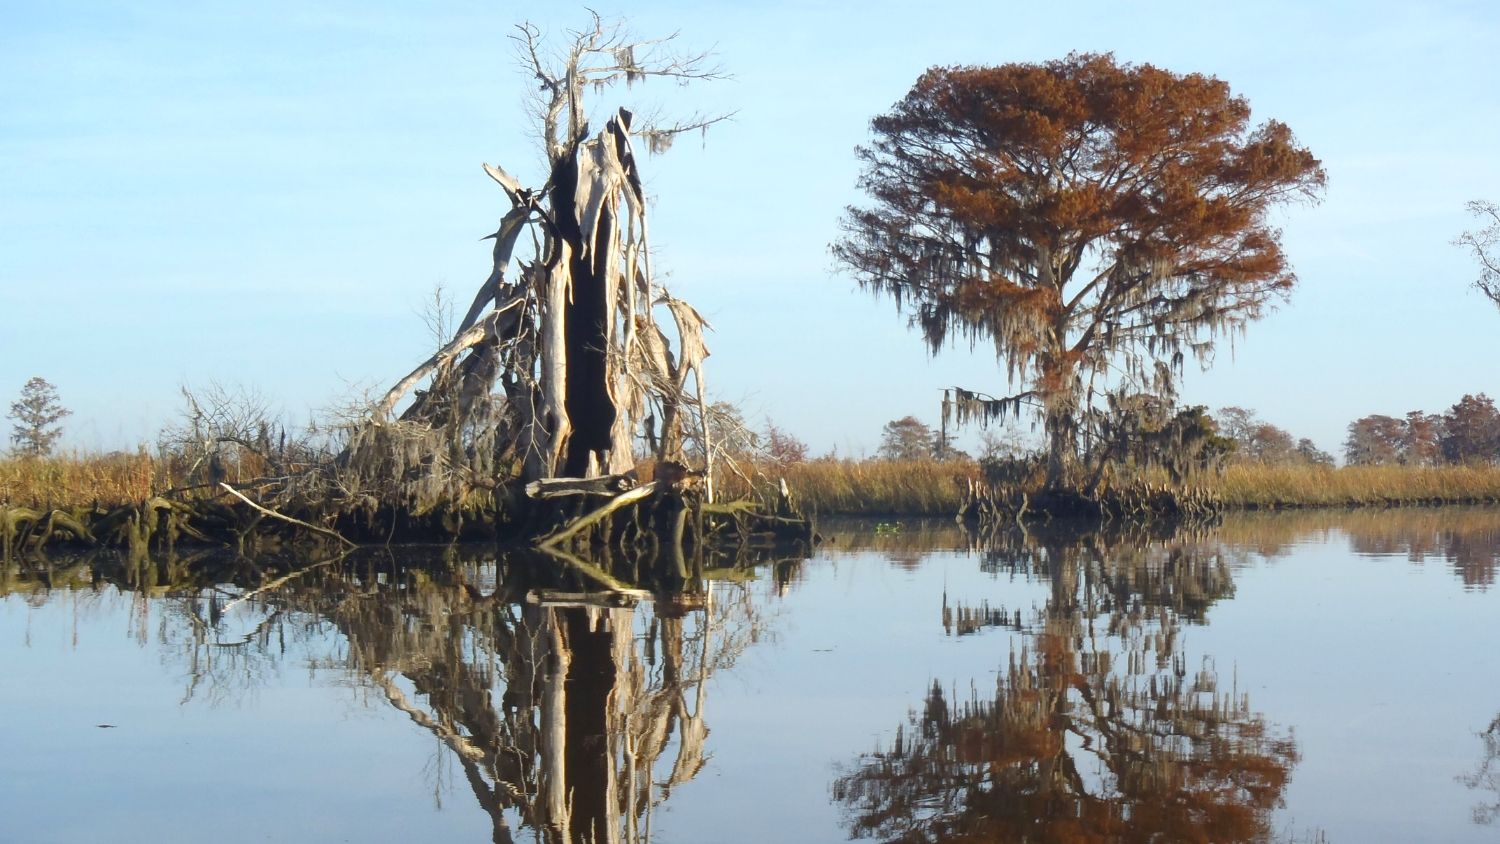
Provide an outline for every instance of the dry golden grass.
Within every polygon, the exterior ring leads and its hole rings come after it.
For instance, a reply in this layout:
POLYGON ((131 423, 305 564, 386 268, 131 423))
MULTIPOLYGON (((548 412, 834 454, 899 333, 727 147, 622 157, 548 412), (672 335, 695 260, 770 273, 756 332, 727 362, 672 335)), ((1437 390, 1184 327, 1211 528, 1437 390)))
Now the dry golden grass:
POLYGON ((1227 468, 1222 477, 1210 481, 1205 485, 1216 491, 1226 505, 1232 507, 1310 507, 1442 503, 1500 502, 1500 465, 1427 467, 1391 466, 1358 466, 1342 467, 1282 465, 1236 465, 1227 468))
MULTIPOLYGON (((1348 507, 1373 505, 1500 502, 1500 466, 1452 466, 1436 467, 1368 466, 1343 467, 1247 464, 1228 467, 1221 476, 1208 476, 1197 482, 1204 490, 1217 495, 1228 508, 1348 507)), ((784 477, 806 510, 823 514, 876 515, 950 515, 959 511, 966 479, 980 475, 976 465, 968 462, 819 460, 782 467, 757 466, 762 477, 784 477)), ((731 477, 719 485, 727 498, 746 494, 745 484, 731 477)), ((1138 479, 1156 484, 1166 483, 1164 473, 1138 479)))
MULTIPOLYGON (((958 512, 967 478, 978 478, 978 468, 973 462, 964 461, 816 460, 779 467, 768 465, 756 466, 756 474, 764 478, 785 478, 800 507, 810 513, 833 514, 888 515, 892 514, 950 516, 958 512)), ((743 496, 751 492, 741 479, 721 475, 720 490, 724 498, 743 496)))
MULTIPOLYGON (((1500 502, 1500 466, 1448 466, 1438 467, 1362 466, 1338 468, 1317 466, 1236 465, 1200 482, 1231 508, 1335 507, 1400 504, 1500 502)), ((780 467, 764 464, 752 468, 763 489, 778 478, 785 478, 800 504, 806 511, 820 514, 950 516, 960 508, 967 479, 979 477, 978 465, 968 461, 817 460, 780 467)), ((143 450, 99 455, 73 454, 37 459, 0 458, 0 506, 73 509, 97 505, 108 507, 138 502, 174 484, 170 465, 143 450)), ((752 494, 744 481, 727 472, 719 472, 719 491, 724 499, 752 494)), ((253 476, 255 466, 228 466, 231 483, 240 475, 253 476)))
POLYGON ((115 452, 102 455, 69 454, 37 458, 0 458, 0 506, 76 509, 95 505, 110 507, 142 501, 160 487, 162 468, 159 462, 143 449, 133 453, 115 452))

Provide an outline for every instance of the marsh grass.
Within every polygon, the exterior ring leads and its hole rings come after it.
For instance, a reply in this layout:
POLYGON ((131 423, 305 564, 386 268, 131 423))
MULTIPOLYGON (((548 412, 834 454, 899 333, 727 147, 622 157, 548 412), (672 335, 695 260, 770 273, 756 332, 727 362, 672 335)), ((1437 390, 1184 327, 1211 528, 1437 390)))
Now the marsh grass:
POLYGON ((1500 503, 1500 466, 1490 465, 1424 467, 1400 466, 1361 466, 1335 467, 1303 465, 1247 465, 1228 466, 1221 477, 1208 480, 1206 485, 1217 493, 1226 506, 1237 508, 1345 507, 1352 506, 1458 503, 1500 503))
POLYGON ((133 452, 114 452, 98 455, 76 453, 34 458, 0 457, 0 505, 38 509, 75 509, 93 506, 109 508, 142 501, 166 486, 167 466, 143 449, 133 452))
MULTIPOLYGON (((1500 503, 1500 466, 1365 466, 1343 467, 1245 464, 1227 467, 1222 474, 1201 476, 1192 485, 1217 498, 1229 509, 1277 509, 1465 503, 1500 503)), ((760 477, 785 478, 804 509, 817 514, 950 516, 960 510, 968 479, 981 477, 976 463, 959 461, 818 460, 784 466, 762 465, 755 467, 760 477)), ((1117 474, 1114 484, 1145 483, 1155 487, 1167 484, 1165 473, 1149 472, 1137 477, 1117 474)), ((733 477, 719 484, 725 496, 744 495, 749 489, 733 477)))
MULTIPOLYGON (((1244 464, 1227 467, 1221 475, 1207 475, 1196 483, 1232 509, 1274 509, 1462 503, 1500 503, 1500 466, 1365 466, 1343 467, 1244 464)), ((970 461, 815 460, 779 466, 768 462, 744 467, 758 489, 729 472, 719 473, 718 486, 722 500, 759 494, 784 477, 805 512, 827 515, 952 516, 961 507, 968 480, 981 477, 978 465, 970 461)), ((0 506, 70 509, 119 506, 143 500, 182 482, 183 468, 142 450, 94 455, 82 453, 27 459, 0 456, 0 506)), ((255 475, 256 467, 235 462, 225 467, 230 481, 255 475)), ((1155 476, 1143 480, 1161 483, 1155 476)))
MULTIPOLYGON (((754 467, 754 476, 762 478, 784 478, 796 498, 796 502, 805 512, 819 514, 940 516, 950 517, 959 511, 968 478, 979 478, 978 465, 967 461, 817 460, 786 465, 762 464, 754 467)), ((721 477, 719 489, 723 498, 744 497, 752 491, 739 477, 721 477)))

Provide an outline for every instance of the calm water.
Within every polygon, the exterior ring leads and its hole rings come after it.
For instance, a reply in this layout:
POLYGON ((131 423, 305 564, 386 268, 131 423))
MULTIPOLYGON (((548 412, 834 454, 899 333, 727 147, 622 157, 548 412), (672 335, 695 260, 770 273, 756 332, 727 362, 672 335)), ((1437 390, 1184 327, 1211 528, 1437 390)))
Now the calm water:
POLYGON ((814 556, 719 572, 701 597, 610 608, 524 588, 511 565, 479 550, 363 553, 282 579, 286 561, 158 560, 141 567, 110 558, 0 565, 0 841, 721 841, 1453 841, 1500 841, 1500 585, 1500 510, 1416 511, 1240 516, 1213 530, 1172 537, 1030 535, 973 540, 946 526, 830 526, 835 539, 814 556))

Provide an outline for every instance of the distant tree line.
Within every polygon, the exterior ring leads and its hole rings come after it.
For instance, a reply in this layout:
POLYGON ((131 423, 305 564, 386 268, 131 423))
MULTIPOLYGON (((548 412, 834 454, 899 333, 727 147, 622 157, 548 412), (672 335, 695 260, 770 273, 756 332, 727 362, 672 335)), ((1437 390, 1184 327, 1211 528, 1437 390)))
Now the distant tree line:
POLYGON ((1482 393, 1475 395, 1466 395, 1441 415, 1412 411, 1400 418, 1377 414, 1368 415, 1350 423, 1344 446, 1346 463, 1353 465, 1409 465, 1420 466, 1500 462, 1500 414, 1491 398, 1482 393))
POLYGON ((1332 455, 1320 449, 1308 438, 1298 438, 1286 430, 1259 418, 1253 410, 1235 406, 1220 408, 1216 420, 1220 433, 1234 444, 1230 459, 1241 463, 1332 465, 1335 461, 1332 455))
MULTIPOLYGON (((1209 469, 1229 463, 1269 465, 1335 465, 1336 457, 1313 443, 1259 417, 1254 409, 1227 405, 1211 415, 1201 406, 1142 414, 1133 406, 1116 407, 1117 420, 1103 428, 1091 460, 1148 465, 1180 464, 1179 470, 1209 469)), ((1500 411, 1486 394, 1466 395, 1441 415, 1412 410, 1399 418, 1375 413, 1350 422, 1342 457, 1347 465, 1392 465, 1425 466, 1500 462, 1500 411)), ((1010 428, 984 430, 975 455, 957 448, 930 425, 911 415, 884 424, 875 458, 895 461, 1027 459, 1035 449, 1010 428)), ((720 401, 711 410, 716 446, 733 456, 758 456, 782 465, 810 460, 807 444, 769 420, 761 432, 751 432, 736 407, 720 401)))

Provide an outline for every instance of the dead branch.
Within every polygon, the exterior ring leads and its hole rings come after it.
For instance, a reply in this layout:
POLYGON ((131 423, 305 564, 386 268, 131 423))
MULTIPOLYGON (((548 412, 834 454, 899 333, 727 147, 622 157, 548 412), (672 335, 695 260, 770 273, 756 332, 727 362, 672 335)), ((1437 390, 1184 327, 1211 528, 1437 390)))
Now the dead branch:
POLYGON ((1500 252, 1495 251, 1500 244, 1500 207, 1491 202, 1473 201, 1466 206, 1470 213, 1484 220, 1488 219, 1488 225, 1478 230, 1465 232, 1453 244, 1469 248, 1480 268, 1480 276, 1473 285, 1500 307, 1500 252))
POLYGON ((651 481, 617 496, 606 504, 579 518, 557 533, 539 542, 536 546, 544 550, 555 549, 585 529, 604 520, 612 514, 629 505, 655 495, 661 487, 659 481, 651 481))
POLYGON ((400 400, 423 379, 436 370, 449 366, 460 354, 494 336, 496 326, 501 316, 521 304, 522 300, 515 297, 503 307, 490 312, 483 321, 461 330, 458 335, 441 349, 394 385, 374 407, 374 417, 382 419, 389 417, 400 400))
POLYGON ((529 497, 543 499, 565 496, 587 494, 614 495, 628 490, 636 486, 638 482, 637 475, 633 472, 586 479, 572 478, 543 479, 532 482, 526 486, 526 492, 529 497))
POLYGON ((264 516, 268 516, 334 539, 350 547, 357 547, 356 543, 349 540, 337 532, 311 524, 307 522, 287 516, 262 506, 243 495, 228 484, 220 482, 220 487, 264 516))

